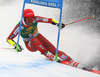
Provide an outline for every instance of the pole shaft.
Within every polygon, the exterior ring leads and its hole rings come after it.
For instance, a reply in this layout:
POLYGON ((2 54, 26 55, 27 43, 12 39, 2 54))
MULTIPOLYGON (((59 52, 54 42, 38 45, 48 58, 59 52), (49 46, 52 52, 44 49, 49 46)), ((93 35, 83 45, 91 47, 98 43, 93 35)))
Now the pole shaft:
POLYGON ((95 17, 93 16, 95 15, 82 19, 78 20, 67 24, 65 24, 65 26, 75 23, 82 21, 87 19, 95 17))
POLYGON ((24 10, 25 6, 25 0, 24 2, 22 12, 21 20, 19 28, 19 32, 17 41, 16 50, 17 52, 18 50, 18 48, 20 36, 21 28, 23 15, 24 10))
POLYGON ((60 36, 60 28, 62 16, 62 12, 63 0, 60 0, 61 2, 60 14, 59 23, 58 33, 57 46, 55 58, 55 61, 57 61, 58 53, 59 42, 60 36))

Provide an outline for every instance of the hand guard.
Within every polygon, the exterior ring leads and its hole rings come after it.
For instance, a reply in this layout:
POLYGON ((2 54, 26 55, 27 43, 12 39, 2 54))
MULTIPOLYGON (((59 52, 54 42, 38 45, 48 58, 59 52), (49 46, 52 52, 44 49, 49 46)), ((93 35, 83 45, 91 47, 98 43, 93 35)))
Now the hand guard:
MULTIPOLYGON (((7 39, 7 41, 10 45, 14 46, 14 48, 15 50, 17 45, 16 42, 14 40, 7 39)), ((18 46, 18 50, 20 53, 23 49, 19 44, 18 46)))
POLYGON ((13 46, 17 43, 13 40, 7 39, 7 42, 11 45, 13 46))
MULTIPOLYGON (((19 44, 18 47, 18 52, 21 52, 23 49, 19 44)), ((15 44, 14 47, 15 50, 16 48, 17 44, 15 44)))
POLYGON ((58 24, 58 21, 56 19, 52 19, 52 24, 54 25, 58 24))
MULTIPOLYGON (((65 24, 61 23, 60 27, 61 29, 65 27, 65 24)), ((59 24, 56 25, 59 27, 59 24)))

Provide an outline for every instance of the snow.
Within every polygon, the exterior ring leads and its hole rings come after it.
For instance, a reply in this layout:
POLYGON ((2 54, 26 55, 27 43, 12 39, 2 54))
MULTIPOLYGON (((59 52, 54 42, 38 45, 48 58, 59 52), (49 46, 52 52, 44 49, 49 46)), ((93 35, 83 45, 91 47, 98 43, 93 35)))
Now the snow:
MULTIPOLYGON (((11 49, 2 49, 5 48, 12 48, 6 41, 6 39, 11 31, 21 18, 21 13, 23 4, 23 0, 13 1, 13 3, 9 1, 9 3, 8 4, 4 4, 5 3, 1 0, 0 3, 0 4, 4 3, 0 7, 1 12, 0 13, 0 27, 1 25, 0 32, 0 77, 100 77, 99 75, 95 74, 85 71, 78 69, 65 65, 54 62, 47 60, 46 59, 43 55, 41 55, 39 51, 35 52, 31 52, 26 49, 24 44, 22 40, 22 38, 20 38, 20 43, 23 47, 24 48, 23 52, 16 52, 15 50, 11 49)), ((96 53, 92 51, 94 51, 98 50, 99 43, 95 42, 100 40, 98 36, 94 34, 95 38, 96 36, 97 38, 92 39, 92 43, 90 39, 94 37, 91 35, 88 36, 88 33, 87 35, 81 31, 85 28, 77 26, 79 27, 77 27, 70 25, 72 27, 69 27, 69 26, 62 30, 61 31, 61 39, 59 47, 59 49, 64 51, 74 59, 84 65, 88 66, 87 62, 91 63, 90 62, 96 63, 94 62, 93 61, 94 57, 92 55, 96 53), (87 51, 84 50, 87 49, 87 51), (63 36, 66 35, 65 37, 63 36), (74 37, 74 41, 73 39, 74 37), (88 50, 88 54, 87 52, 88 50), (91 52, 89 52, 90 50, 91 52), (85 54, 85 58, 84 56, 85 54), (91 58, 92 60, 90 60, 91 58), (82 35, 84 36, 81 36, 82 35), (86 38, 83 38, 84 37, 86 38), (84 45, 86 46, 83 46, 84 45), (94 48, 91 48, 92 47, 94 48), (81 53, 82 52, 84 53, 81 53)), ((56 46, 57 34, 58 29, 57 28, 56 26, 49 24, 39 23, 38 27, 40 32, 56 46)), ((59 20, 59 11, 57 8, 56 10, 52 8, 42 7, 35 5, 29 5, 27 4, 25 8, 29 8, 33 9, 36 15, 40 15, 41 16, 54 18, 58 20, 59 20), (53 14, 52 12, 53 10, 53 14)), ((17 38, 15 38, 15 41, 17 41, 17 38)), ((96 55, 94 55, 94 56, 98 56, 96 55)), ((80 25, 79 23, 78 25, 80 25)))
MULTIPOLYGON (((3 77, 90 77, 88 76, 95 77, 99 77, 99 75, 88 72, 78 69, 68 66, 61 64, 55 62, 49 61, 42 57, 36 57, 33 55, 34 56, 30 55, 33 53, 28 54, 30 53, 26 54, 28 53, 22 53, 18 52, 20 53, 15 52, 15 50, 12 50, 0 49, 0 76, 3 77)), ((39 53, 35 53, 36 56, 40 55, 39 53)))

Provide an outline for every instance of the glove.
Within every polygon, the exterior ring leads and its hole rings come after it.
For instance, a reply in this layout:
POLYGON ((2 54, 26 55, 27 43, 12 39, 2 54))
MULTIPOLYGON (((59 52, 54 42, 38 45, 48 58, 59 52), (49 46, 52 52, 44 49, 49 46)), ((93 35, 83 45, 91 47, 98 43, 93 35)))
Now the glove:
MULTIPOLYGON (((52 23, 53 25, 57 25, 59 27, 58 21, 54 19, 52 19, 52 23)), ((61 23, 60 29, 61 27, 61 29, 65 27, 65 24, 61 23)))
MULTIPOLYGON (((7 39, 7 41, 10 45, 14 46, 14 48, 15 50, 17 45, 16 42, 14 40, 7 39)), ((21 52, 23 49, 19 44, 18 47, 18 52, 21 52)))
MULTIPOLYGON (((60 27, 61 29, 65 27, 65 24, 61 23, 60 27)), ((59 27, 59 24, 56 25, 59 27)))
MULTIPOLYGON (((19 44, 18 47, 18 52, 21 52, 23 49, 19 44)), ((16 48, 17 44, 15 44, 14 47, 15 50, 16 48)))

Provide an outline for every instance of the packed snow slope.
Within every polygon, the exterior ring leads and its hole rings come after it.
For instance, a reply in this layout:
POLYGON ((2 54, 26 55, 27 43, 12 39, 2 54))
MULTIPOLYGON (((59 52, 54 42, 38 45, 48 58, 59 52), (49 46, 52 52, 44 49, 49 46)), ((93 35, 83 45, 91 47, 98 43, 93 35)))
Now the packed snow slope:
MULTIPOLYGON (((20 38, 20 43, 24 49, 23 52, 18 53, 14 50, 8 49, 1 49, 2 48, 12 48, 6 41, 6 39, 16 24, 20 21, 21 17, 22 8, 23 4, 23 0, 16 1, 10 0, 7 1, 9 2, 5 2, 8 0, 1 0, 0 3, 0 24, 1 28, 0 29, 0 77, 35 77, 56 77, 90 77, 88 76, 95 77, 100 77, 100 76, 92 73, 81 70, 64 65, 53 62, 46 60, 44 56, 39 53, 39 51, 35 52, 30 52, 26 49, 24 44, 22 40, 22 38, 20 38)), ((78 23, 68 26, 61 30, 60 42, 59 49, 63 51, 70 56, 76 61, 85 66, 91 68, 99 69, 100 62, 99 49, 100 45, 100 41, 99 32, 95 29, 91 28, 91 26, 95 25, 94 20, 95 19, 90 19, 92 20, 88 20, 78 23)), ((78 16, 79 14, 79 12, 73 14, 73 4, 76 6, 77 6, 77 2, 68 0, 64 0, 64 4, 62 22, 67 23, 71 22, 78 19, 78 17, 81 18, 87 17, 89 15, 84 16, 83 17, 84 13, 82 13, 82 16, 78 16)), ((38 24, 39 32, 41 33, 56 46, 57 42, 57 36, 58 28, 54 25, 44 23, 40 23, 38 24)), ((32 5, 26 4, 26 7, 24 8, 30 8, 34 10, 35 14, 40 16, 54 18, 58 20, 59 20, 59 9, 56 9, 38 6, 36 5, 32 5)), ((77 11, 77 9, 81 9, 79 7, 74 7, 74 11, 77 11)), ((17 41, 17 37, 13 40, 17 41)), ((81 0, 79 0, 81 5, 81 0)), ((85 3, 84 6, 85 8, 85 3)))
POLYGON ((10 50, 0 49, 0 77, 100 77, 100 75, 99 75, 85 71, 78 69, 68 66, 54 62, 46 60, 45 58, 38 53, 28 53, 28 50, 26 54, 25 52, 22 53, 17 53, 13 50, 10 50))

